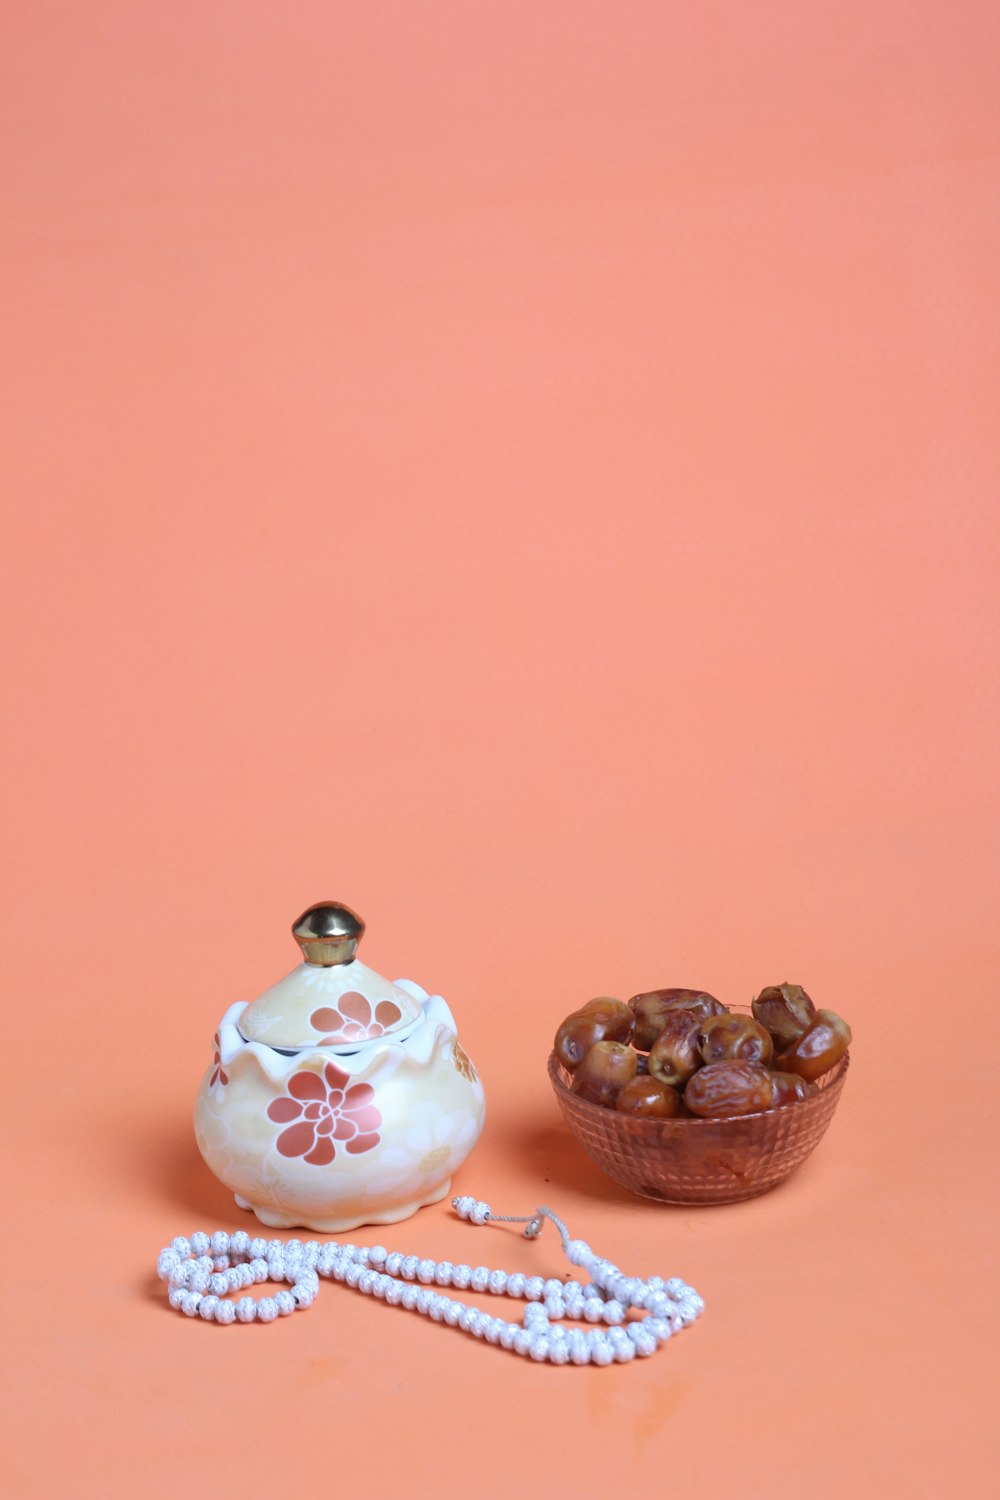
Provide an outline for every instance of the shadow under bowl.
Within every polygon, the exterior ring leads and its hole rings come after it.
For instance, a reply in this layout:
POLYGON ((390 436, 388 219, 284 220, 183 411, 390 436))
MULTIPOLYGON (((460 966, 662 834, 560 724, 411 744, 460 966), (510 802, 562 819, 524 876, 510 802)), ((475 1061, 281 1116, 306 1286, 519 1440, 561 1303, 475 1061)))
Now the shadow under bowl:
POLYGON ((573 1135, 596 1164, 612 1179, 636 1194, 668 1204, 699 1205, 731 1203, 758 1196, 783 1182, 804 1162, 822 1138, 833 1115, 849 1068, 849 1052, 836 1066, 817 1080, 817 1093, 777 1109, 726 1119, 677 1118, 654 1119, 631 1116, 594 1104, 570 1092, 571 1076, 552 1052, 547 1069, 558 1103, 573 1135))

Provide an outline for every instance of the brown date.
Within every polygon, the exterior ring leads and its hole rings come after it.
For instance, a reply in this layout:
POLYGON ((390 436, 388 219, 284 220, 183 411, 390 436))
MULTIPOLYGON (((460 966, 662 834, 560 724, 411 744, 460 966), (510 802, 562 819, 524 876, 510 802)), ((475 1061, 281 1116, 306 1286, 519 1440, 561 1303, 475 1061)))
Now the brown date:
POLYGON ((752 1002, 753 1015, 771 1034, 776 1050, 782 1050, 793 1045, 813 1024, 817 1011, 810 997, 800 985, 785 983, 780 985, 766 987, 752 1002))
POLYGON ((809 1030, 775 1060, 775 1067, 779 1070, 797 1074, 808 1081, 813 1081, 835 1066, 847 1051, 852 1039, 851 1029, 839 1015, 826 1009, 819 1009, 809 1030))
POLYGON ((700 1065, 701 1059, 698 1049, 699 1030, 703 1022, 691 1011, 675 1011, 667 1015, 665 1022, 649 1053, 648 1066, 650 1075, 666 1085, 681 1087, 700 1065))
POLYGON ((609 999, 589 1002, 589 1006, 568 1016, 558 1028, 554 1041, 554 1049, 560 1062, 571 1072, 577 1068, 589 1050, 597 1043, 608 1040, 625 1043, 630 1042, 634 1025, 633 1013, 623 1002, 609 999))
POLYGON ((771 1075, 758 1063, 744 1061, 726 1060, 709 1064, 694 1074, 687 1085, 684 1094, 684 1102, 692 1113, 701 1117, 722 1118, 735 1117, 766 1110, 771 1106, 772 1092, 771 1075))
POLYGON ((738 1060, 760 1063, 767 1067, 773 1057, 774 1047, 769 1033, 759 1022, 745 1015, 728 1014, 720 1016, 712 1016, 701 1022, 698 1037, 698 1046, 701 1058, 707 1064, 728 1060, 738 1060))
POLYGON ((691 1010, 700 1016, 723 1013, 727 1009, 718 1000, 705 992, 684 988, 664 988, 632 996, 628 1003, 635 1016, 635 1026, 634 1045, 643 1050, 649 1050, 660 1033, 668 1015, 679 1010, 691 1010))
POLYGON ((618 1112, 646 1118, 672 1118, 680 1112, 681 1104, 680 1096, 677 1090, 651 1077, 638 1075, 622 1087, 616 1098, 615 1107, 618 1112))
POLYGON ((613 1108, 620 1089, 637 1075, 637 1054, 629 1046, 613 1041, 600 1041, 589 1050, 573 1075, 571 1091, 595 1104, 613 1108))
POLYGON ((778 1108, 809 1096, 814 1091, 814 1087, 798 1074, 776 1071, 771 1071, 772 1091, 772 1108, 778 1108))

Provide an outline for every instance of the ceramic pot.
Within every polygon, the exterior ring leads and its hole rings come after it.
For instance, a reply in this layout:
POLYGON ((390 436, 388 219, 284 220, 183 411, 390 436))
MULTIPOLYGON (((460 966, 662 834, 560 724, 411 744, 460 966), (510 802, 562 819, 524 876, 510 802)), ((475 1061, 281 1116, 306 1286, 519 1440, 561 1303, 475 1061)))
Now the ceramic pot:
POLYGON ((334 902, 312 906, 292 928, 305 961, 253 1002, 232 1004, 221 1020, 195 1106, 196 1143, 211 1170, 262 1223, 275 1228, 305 1227, 324 1232, 344 1232, 362 1224, 395 1223, 448 1195, 453 1175, 481 1134, 485 1110, 483 1087, 472 1063, 460 1045, 453 1016, 444 999, 407 980, 389 982, 355 957, 365 925, 350 909, 334 902))

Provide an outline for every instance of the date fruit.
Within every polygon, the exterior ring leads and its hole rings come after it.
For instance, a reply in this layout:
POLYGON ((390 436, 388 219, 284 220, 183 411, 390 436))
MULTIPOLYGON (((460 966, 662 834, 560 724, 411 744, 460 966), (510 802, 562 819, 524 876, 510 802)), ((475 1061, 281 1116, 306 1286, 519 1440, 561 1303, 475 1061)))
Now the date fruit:
POLYGON ((679 1010, 668 1014, 664 1025, 649 1052, 648 1063, 649 1074, 663 1083, 675 1087, 682 1087, 700 1065, 701 1059, 698 1048, 699 1032, 702 1022, 697 1015, 689 1011, 679 1010))
POLYGON ((705 992, 684 988, 664 988, 632 996, 628 1003, 635 1016, 634 1046, 649 1051, 662 1030, 668 1015, 679 1010, 690 1010, 703 1017, 726 1012, 726 1007, 714 997, 705 992))
POLYGON ((772 1108, 779 1108, 785 1105, 810 1096, 816 1087, 797 1074, 777 1071, 771 1071, 772 1091, 772 1108))
POLYGON ((710 1017, 700 1023, 698 1046, 701 1059, 707 1064, 728 1060, 738 1060, 761 1063, 766 1066, 772 1061, 774 1049, 770 1034, 760 1022, 744 1015, 728 1014, 710 1017))
POLYGON ((598 1042, 589 1049, 573 1075, 571 1086, 573 1092, 595 1104, 613 1107, 620 1090, 637 1075, 637 1054, 632 1048, 619 1042, 606 1040, 598 1042))
POLYGON ((678 1091, 653 1077, 637 1075, 622 1087, 616 1098, 615 1107, 618 1112, 646 1118, 673 1118, 681 1112, 681 1100, 678 1091))
POLYGON ((840 1016, 830 1010, 819 1009, 809 1030, 775 1060, 775 1066, 778 1070, 797 1074, 808 1081, 813 1081, 835 1066, 847 1051, 852 1039, 850 1027, 840 1016))
POLYGON ((554 1050, 561 1063, 571 1072, 578 1067, 589 1050, 596 1044, 606 1040, 627 1043, 631 1040, 634 1024, 634 1016, 628 1006, 621 1001, 603 998, 589 1002, 588 1006, 568 1016, 559 1027, 554 1040, 554 1050))
POLYGON ((741 1116, 769 1109, 772 1099, 772 1079, 766 1068, 755 1062, 727 1060, 706 1065, 692 1076, 684 1092, 684 1103, 693 1113, 703 1118, 723 1118, 741 1116))
POLYGON ((800 985, 785 983, 780 985, 766 987, 752 1002, 753 1015, 771 1034, 776 1050, 783 1050, 793 1045, 813 1024, 817 1011, 810 997, 800 985))

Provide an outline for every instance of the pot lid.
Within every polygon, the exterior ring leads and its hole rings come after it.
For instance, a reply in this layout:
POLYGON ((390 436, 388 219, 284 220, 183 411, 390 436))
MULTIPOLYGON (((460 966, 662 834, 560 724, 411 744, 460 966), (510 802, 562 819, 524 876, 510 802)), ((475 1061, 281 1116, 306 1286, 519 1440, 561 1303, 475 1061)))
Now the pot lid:
POLYGON ((409 1026, 422 1015, 419 1003, 409 994, 365 965, 354 956, 366 926, 360 917, 341 903, 323 902, 310 907, 291 928, 305 961, 254 1000, 239 1017, 239 1030, 247 1040, 261 1042, 273 1047, 296 1049, 321 1045, 346 1052, 409 1026))

